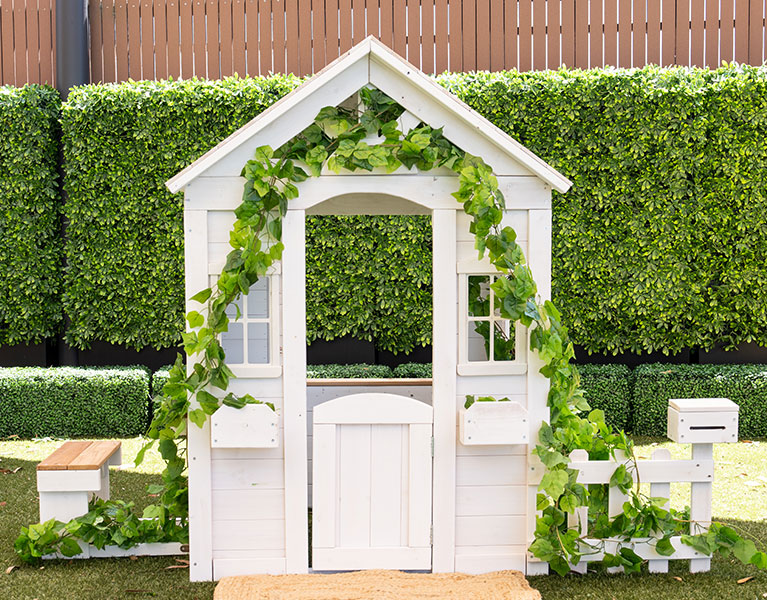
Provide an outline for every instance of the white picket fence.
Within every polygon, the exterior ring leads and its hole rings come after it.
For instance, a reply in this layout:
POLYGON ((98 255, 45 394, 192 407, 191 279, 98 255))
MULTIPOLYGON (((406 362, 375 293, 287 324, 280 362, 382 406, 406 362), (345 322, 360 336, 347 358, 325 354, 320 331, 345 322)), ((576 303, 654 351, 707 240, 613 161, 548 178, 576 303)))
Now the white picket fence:
MULTIPOLYGON (((621 457, 617 460, 589 460, 586 450, 576 450, 571 453, 570 468, 579 471, 578 482, 582 484, 608 484, 616 469, 623 463, 631 472, 635 481, 650 485, 650 496, 655 497, 670 498, 671 483, 691 483, 690 516, 695 525, 694 533, 702 533, 711 522, 712 486, 714 474, 713 444, 692 444, 692 458, 688 460, 672 460, 668 449, 655 449, 650 459, 637 460, 636 469, 632 460, 621 457)), ((655 549, 655 540, 648 538, 636 538, 628 542, 621 540, 599 540, 586 538, 586 543, 605 549, 600 552, 584 555, 579 564, 573 567, 574 571, 585 573, 588 562, 602 560, 605 553, 615 554, 620 546, 631 548, 636 554, 648 561, 649 571, 655 573, 667 573, 669 560, 689 559, 691 572, 701 572, 710 570, 710 558, 681 542, 679 536, 670 538, 676 552, 669 556, 659 555, 655 549)), ((609 492, 608 509, 610 518, 623 513, 623 505, 629 498, 616 487, 610 487, 609 492)), ((588 507, 579 507, 575 513, 568 515, 570 526, 580 529, 582 535, 587 535, 588 507)), ((621 568, 611 568, 610 572, 619 572, 621 568)), ((534 558, 528 558, 529 562, 536 562, 534 558)))

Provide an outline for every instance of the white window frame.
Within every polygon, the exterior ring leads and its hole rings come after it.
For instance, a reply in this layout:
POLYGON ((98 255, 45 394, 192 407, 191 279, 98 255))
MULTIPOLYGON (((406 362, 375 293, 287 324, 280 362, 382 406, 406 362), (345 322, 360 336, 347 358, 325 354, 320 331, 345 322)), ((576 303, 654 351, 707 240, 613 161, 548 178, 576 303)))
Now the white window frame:
MULTIPOLYGON (((526 356, 527 338, 527 328, 519 322, 515 323, 515 359, 508 361, 496 361, 491 353, 487 361, 468 361, 468 354, 469 333, 468 280, 469 276, 503 276, 486 259, 482 261, 461 261, 457 263, 458 283, 458 357, 457 374, 463 376, 510 375, 521 375, 527 372, 526 356)), ((489 322, 493 323, 493 308, 491 303, 489 322)))
MULTIPOLYGON (((280 263, 275 263, 267 270, 269 309, 267 318, 248 318, 246 309, 236 323, 243 323, 243 357, 247 357, 248 348, 247 323, 266 323, 269 339, 269 363, 258 364, 236 363, 227 363, 227 365, 238 378, 276 378, 282 376, 281 353, 280 307, 281 271, 280 263)), ((214 289, 224 264, 209 264, 209 285, 214 289)))

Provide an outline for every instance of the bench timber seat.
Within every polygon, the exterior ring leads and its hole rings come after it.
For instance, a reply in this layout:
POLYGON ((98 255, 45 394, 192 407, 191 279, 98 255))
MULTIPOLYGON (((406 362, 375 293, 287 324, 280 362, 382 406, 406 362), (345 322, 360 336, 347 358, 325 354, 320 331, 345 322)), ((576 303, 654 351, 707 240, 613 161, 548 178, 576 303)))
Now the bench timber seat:
POLYGON ((121 441, 68 441, 37 465, 37 485, 40 502, 40 522, 54 518, 64 523, 88 512, 88 500, 94 494, 103 499, 109 499, 109 465, 121 465, 121 441))

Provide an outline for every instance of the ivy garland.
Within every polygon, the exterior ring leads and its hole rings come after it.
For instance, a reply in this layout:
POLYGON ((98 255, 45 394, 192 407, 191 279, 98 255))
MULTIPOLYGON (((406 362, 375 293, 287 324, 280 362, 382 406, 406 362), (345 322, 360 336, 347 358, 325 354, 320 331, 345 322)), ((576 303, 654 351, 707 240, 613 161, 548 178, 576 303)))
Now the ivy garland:
POLYGON ((730 527, 717 522, 701 532, 685 512, 666 509, 667 499, 650 497, 640 491, 633 444, 623 431, 615 432, 606 424, 602 410, 591 410, 580 389, 578 371, 570 362, 575 353, 557 309, 550 301, 538 302, 535 282, 511 227, 500 227, 505 203, 491 168, 482 160, 458 149, 437 129, 421 124, 403 135, 396 121, 404 109, 380 91, 365 88, 360 91, 362 105, 356 108, 324 107, 310 126, 276 151, 263 145, 244 167, 245 189, 230 236, 231 251, 216 285, 191 297, 201 308, 186 315, 191 331, 182 334, 185 351, 194 364, 188 376, 179 354, 148 433, 149 440, 136 459, 137 465, 155 441, 167 466, 163 473, 164 485, 148 490, 159 494, 159 502, 144 510, 144 521, 138 519, 129 503, 96 500, 89 513, 66 524, 52 521, 24 528, 14 547, 21 557, 30 561, 57 550, 67 556, 79 553, 76 537, 99 547, 112 543, 124 548, 145 541, 188 541, 188 490, 184 470, 187 420, 200 427, 222 405, 240 408, 259 401, 249 395, 238 396, 226 390, 232 376, 218 338, 230 324, 225 309, 251 288, 282 255, 282 222, 290 200, 298 196, 296 184, 319 174, 324 166, 334 171, 384 168, 390 172, 402 166, 424 170, 446 166, 458 175, 459 190, 453 194, 472 218, 471 228, 480 258, 486 254, 500 275, 492 285, 496 306, 503 318, 522 322, 529 330, 530 345, 545 363, 540 372, 550 380, 548 399, 550 422, 542 424, 534 453, 546 467, 537 496, 538 517, 531 552, 563 576, 587 554, 604 553, 603 564, 638 573, 643 561, 630 547, 632 538, 652 538, 658 555, 673 555, 672 536, 706 555, 731 553, 744 563, 767 569, 767 554, 730 527), (629 496, 622 513, 611 519, 607 512, 607 486, 585 486, 577 482, 578 471, 569 468, 569 453, 584 448, 592 461, 628 457, 626 464, 619 465, 608 483, 629 496), (588 538, 566 518, 581 506, 589 506, 588 538), (606 540, 618 541, 616 553, 605 553, 606 540), (369 136, 383 136, 383 142, 371 146, 364 140, 369 136))

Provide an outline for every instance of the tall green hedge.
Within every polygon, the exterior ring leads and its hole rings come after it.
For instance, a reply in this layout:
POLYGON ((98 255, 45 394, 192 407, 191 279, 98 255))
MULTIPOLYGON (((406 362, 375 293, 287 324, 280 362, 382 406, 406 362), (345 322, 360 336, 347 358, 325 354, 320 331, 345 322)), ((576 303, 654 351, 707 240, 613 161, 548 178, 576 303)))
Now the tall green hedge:
POLYGON ((66 273, 64 307, 72 322, 67 334, 69 342, 81 348, 96 340, 136 347, 168 347, 177 343, 183 327, 184 286, 182 194, 170 195, 163 183, 296 86, 297 78, 280 76, 271 78, 146 82, 129 82, 116 85, 92 85, 75 88, 62 108, 62 123, 66 189, 70 198, 63 210, 69 222, 65 248, 68 265, 66 273))
POLYGON ((720 397, 728 398, 739 405, 739 438, 767 438, 767 365, 687 365, 649 364, 634 369, 633 433, 640 435, 666 436, 668 398, 689 398, 720 397))
MULTIPOLYGON (((572 191, 554 197, 553 295, 576 342, 595 352, 675 350, 752 341, 767 346, 767 273, 761 260, 767 249, 767 68, 728 66, 715 71, 682 68, 660 69, 445 74, 436 80, 573 180, 572 191)), ((62 120, 69 196, 65 308, 72 321, 69 340, 80 347, 98 339, 136 347, 173 345, 182 326, 183 272, 180 196, 168 195, 162 182, 299 83, 294 77, 276 76, 269 79, 130 83, 78 88, 64 107, 62 120)), ((331 339, 348 333, 376 340, 380 347, 399 351, 429 341, 429 226, 424 220, 352 221, 317 219, 309 223, 309 337, 331 339)))
POLYGON ((6 86, 0 87, 0 345, 35 342, 54 335, 61 327, 61 266, 60 211, 57 168, 60 100, 56 91, 46 86, 28 85, 21 88, 6 86))
POLYGON ((146 369, 138 367, 86 368, 59 367, 55 368, 0 368, 0 438, 15 435, 23 438, 38 437, 128 437, 143 434, 148 426, 149 375, 146 369))
POLYGON ((308 218, 307 223, 307 338, 310 343, 316 339, 330 340, 349 334, 358 339, 375 340, 377 348, 396 352, 411 352, 417 345, 424 346, 431 342, 432 305, 431 284, 431 220, 424 216, 358 216, 344 217, 322 216, 308 218))
POLYGON ((553 195, 553 295, 575 342, 592 351, 677 351, 685 347, 710 348, 718 341, 729 345, 753 341, 767 346, 767 272, 762 265, 767 249, 767 74, 765 68, 729 66, 713 71, 689 68, 622 70, 484 73, 444 75, 438 81, 573 181, 573 187, 566 195, 553 195))

